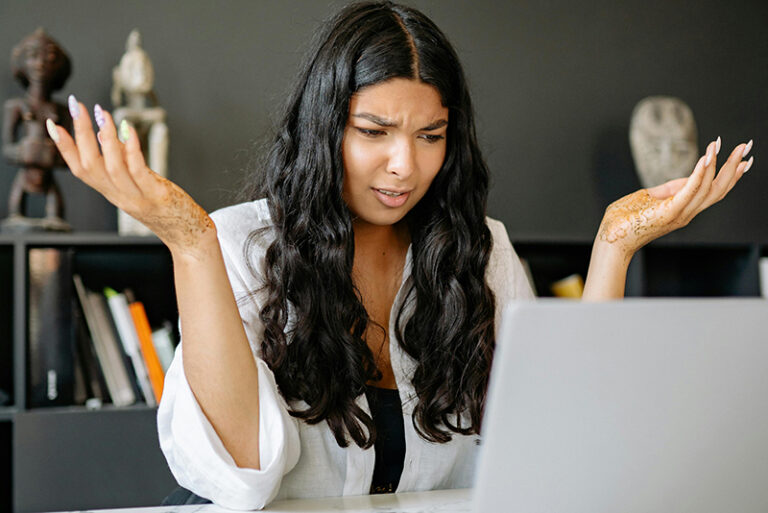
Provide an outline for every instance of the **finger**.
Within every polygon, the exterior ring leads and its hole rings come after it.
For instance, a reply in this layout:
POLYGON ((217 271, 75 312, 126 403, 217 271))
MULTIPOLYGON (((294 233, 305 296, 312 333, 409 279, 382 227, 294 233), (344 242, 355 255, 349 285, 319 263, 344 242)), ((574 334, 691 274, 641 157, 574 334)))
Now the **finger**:
POLYGON ((78 149, 74 140, 64 128, 55 124, 49 119, 46 123, 49 134, 60 152, 71 172, 78 178, 90 186, 100 191, 109 183, 105 178, 99 174, 90 173, 84 168, 80 160, 80 154, 78 149))
POLYGON ((745 153, 746 144, 739 144, 732 152, 721 168, 713 184, 708 196, 701 206, 702 210, 721 200, 730 190, 738 180, 742 173, 739 172, 739 165, 745 153))
POLYGON ((156 180, 149 181, 150 178, 154 178, 155 173, 147 167, 145 161, 135 129, 126 123, 125 127, 120 129, 126 131, 125 144, 125 154, 126 160, 130 174, 136 183, 141 188, 151 187, 156 184, 156 180))
POLYGON ((704 170, 700 184, 694 194, 683 208, 679 218, 683 224, 687 224, 697 213, 703 210, 702 206, 709 195, 716 172, 716 151, 718 144, 714 141, 708 145, 704 158, 704 170))
POLYGON ((129 172, 125 157, 125 150, 124 146, 118 139, 116 130, 113 119, 110 113, 104 110, 97 104, 94 108, 94 116, 100 128, 98 138, 101 144, 106 170, 115 186, 122 192, 128 195, 136 195, 141 193, 129 172))
MULTIPOLYGON (((737 171, 730 184, 729 183, 728 192, 741 177, 745 173, 751 168, 752 164, 747 162, 754 162, 754 158, 750 157, 748 161, 739 163, 737 166, 737 171)), ((739 160, 744 161, 748 157, 753 145, 753 140, 751 140, 743 146, 743 150, 739 160)))
POLYGON ((678 216, 691 201, 695 196, 701 186, 705 171, 705 167, 706 156, 702 156, 697 163, 691 175, 686 180, 685 184, 671 199, 669 203, 669 210, 671 215, 678 216))
POLYGON ((73 119, 76 145, 78 150, 81 164, 84 169, 89 172, 101 163, 101 156, 88 112, 82 104, 77 101, 73 94, 68 97, 68 104, 71 115, 73 119))

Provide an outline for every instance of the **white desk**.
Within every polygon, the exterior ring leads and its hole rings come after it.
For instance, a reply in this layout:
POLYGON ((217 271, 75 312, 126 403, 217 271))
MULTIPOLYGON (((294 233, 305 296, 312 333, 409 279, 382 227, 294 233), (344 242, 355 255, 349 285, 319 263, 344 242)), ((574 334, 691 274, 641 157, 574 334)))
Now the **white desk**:
MULTIPOLYGON (((449 513, 470 513, 471 489, 443 490, 424 492, 325 498, 321 499, 277 501, 272 503, 263 511, 275 513, 449 513)), ((232 510, 213 505, 191 505, 187 506, 175 506, 98 510, 103 512, 120 513, 232 513, 232 510)), ((93 509, 86 513, 96 513, 93 509)))

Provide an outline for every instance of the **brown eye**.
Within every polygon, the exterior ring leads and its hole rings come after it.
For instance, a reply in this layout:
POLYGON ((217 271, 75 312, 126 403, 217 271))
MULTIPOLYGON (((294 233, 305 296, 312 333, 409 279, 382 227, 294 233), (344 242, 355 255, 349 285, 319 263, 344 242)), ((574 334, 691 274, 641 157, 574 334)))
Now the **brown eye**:
POLYGON ((387 133, 381 130, 362 128, 356 127, 357 130, 364 135, 368 137, 375 137, 379 136, 384 135, 387 133))
POLYGON ((435 143, 446 138, 442 135, 426 134, 424 134, 420 136, 420 137, 430 143, 435 143))

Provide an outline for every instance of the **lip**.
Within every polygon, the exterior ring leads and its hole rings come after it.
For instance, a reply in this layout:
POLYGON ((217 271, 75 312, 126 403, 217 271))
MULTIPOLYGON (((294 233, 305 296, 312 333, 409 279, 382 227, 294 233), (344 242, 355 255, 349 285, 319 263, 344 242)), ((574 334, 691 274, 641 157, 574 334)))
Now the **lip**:
POLYGON ((401 190, 385 188, 372 188, 373 191, 378 200, 387 207, 394 208, 401 207, 408 199, 411 191, 407 190, 401 190), (394 197, 379 192, 379 189, 397 193, 402 193, 400 196, 394 197))

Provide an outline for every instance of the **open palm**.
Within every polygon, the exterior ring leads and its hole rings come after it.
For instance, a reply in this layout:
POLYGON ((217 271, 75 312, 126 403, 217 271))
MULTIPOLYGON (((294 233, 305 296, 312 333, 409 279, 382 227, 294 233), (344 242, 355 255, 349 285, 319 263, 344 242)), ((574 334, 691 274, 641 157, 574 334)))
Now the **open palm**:
POLYGON ((753 163, 753 157, 747 161, 743 160, 751 149, 752 142, 738 145, 732 152, 718 173, 716 173, 716 157, 719 152, 720 142, 719 138, 707 147, 707 152, 700 159, 689 177, 673 180, 649 189, 642 189, 621 198, 608 206, 598 232, 598 239, 620 245, 626 254, 630 255, 653 240, 686 225, 697 215, 708 207, 724 198, 753 163))

